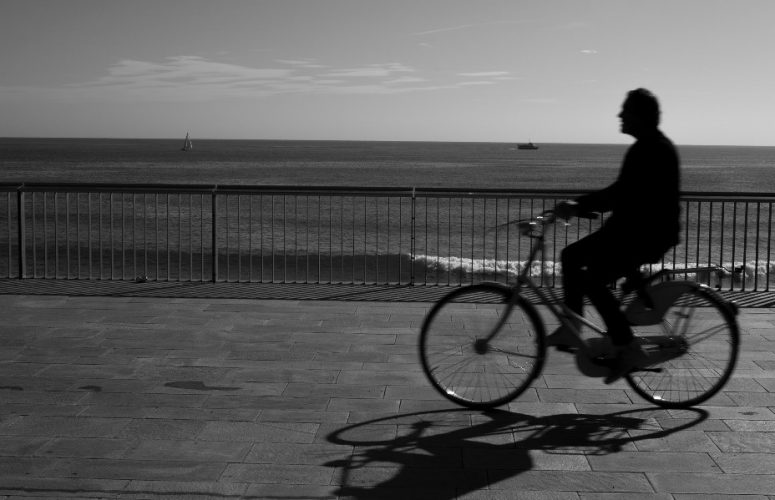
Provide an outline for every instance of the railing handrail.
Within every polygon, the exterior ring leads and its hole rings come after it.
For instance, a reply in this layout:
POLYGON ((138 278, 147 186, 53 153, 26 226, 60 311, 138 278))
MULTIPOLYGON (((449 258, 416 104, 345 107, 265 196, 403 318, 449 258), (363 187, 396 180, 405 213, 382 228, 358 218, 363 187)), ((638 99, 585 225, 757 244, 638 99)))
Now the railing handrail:
MULTIPOLYGON (((29 252, 34 277, 37 255, 42 258, 43 275, 47 277, 49 257, 58 276, 61 250, 68 277, 70 263, 76 262, 75 276, 81 277, 80 264, 88 265, 91 277, 92 255, 98 256, 101 275, 104 256, 113 278, 114 255, 121 261, 121 275, 127 252, 135 268, 140 257, 145 267, 149 259, 165 268, 170 279, 171 257, 180 269, 183 256, 189 260, 189 280, 193 274, 193 258, 200 260, 200 272, 212 270, 212 281, 219 279, 218 265, 225 267, 228 281, 230 265, 236 265, 238 277, 244 256, 251 280, 253 264, 269 270, 274 281, 277 258, 285 281, 286 260, 293 262, 295 277, 301 265, 306 281, 312 259, 313 272, 334 274, 334 259, 344 277, 345 266, 350 267, 354 283, 357 265, 365 283, 367 270, 379 279, 381 264, 387 281, 388 267, 398 268, 397 282, 403 282, 402 269, 409 269, 412 284, 417 261, 429 273, 463 274, 512 272, 503 266, 519 265, 520 243, 516 242, 516 257, 511 251, 509 229, 502 233, 487 231, 486 220, 496 226, 516 213, 549 208, 554 200, 572 198, 589 191, 577 189, 446 188, 265 185, 14 182, 0 182, 0 192, 6 193, 0 222, 6 229, 0 254, 6 256, 9 277, 14 267, 20 269, 19 277, 23 279, 29 252), (167 264, 158 260, 166 255, 167 264)), ((726 264, 730 269, 730 282, 737 280, 745 288, 745 276, 753 276, 755 290, 760 279, 768 286, 775 272, 772 248, 774 193, 743 193, 687 191, 681 193, 684 213, 681 255, 673 251, 671 262, 726 264)), ((576 225, 566 228, 565 242, 593 228, 576 225)), ((558 257, 554 254, 548 262, 553 265, 558 257)))
MULTIPOLYGON (((523 196, 564 197, 576 196, 589 192, 589 189, 554 189, 462 188, 380 186, 275 185, 247 185, 152 183, 80 183, 0 182, 0 191, 43 192, 91 192, 98 193, 111 192, 144 193, 259 194, 313 194, 354 195, 367 194, 375 196, 418 196, 441 197, 449 196, 464 197, 510 196, 518 197, 523 196)), ((775 193, 696 191, 681 191, 681 198, 688 201, 775 201, 775 193)))

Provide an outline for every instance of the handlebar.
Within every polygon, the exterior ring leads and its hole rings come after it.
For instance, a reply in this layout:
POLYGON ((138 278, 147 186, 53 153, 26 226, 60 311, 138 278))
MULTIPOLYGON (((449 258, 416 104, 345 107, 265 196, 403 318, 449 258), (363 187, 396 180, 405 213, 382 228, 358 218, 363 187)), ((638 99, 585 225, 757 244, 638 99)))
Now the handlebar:
MULTIPOLYGON (((537 226, 543 226, 556 223, 558 218, 554 210, 545 210, 538 215, 530 218, 517 221, 520 234, 527 236, 532 236, 537 226)), ((593 220, 600 218, 600 214, 595 212, 584 212, 576 215, 575 217, 593 220)))

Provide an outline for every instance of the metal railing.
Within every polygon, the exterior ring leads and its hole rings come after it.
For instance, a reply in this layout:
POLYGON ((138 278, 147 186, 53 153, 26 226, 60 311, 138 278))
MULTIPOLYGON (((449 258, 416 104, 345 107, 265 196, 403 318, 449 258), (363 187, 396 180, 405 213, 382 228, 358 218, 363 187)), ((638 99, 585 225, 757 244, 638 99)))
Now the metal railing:
MULTIPOLYGON (((512 282, 524 263, 531 242, 520 237, 508 221, 529 216, 551 207, 559 200, 577 196, 581 191, 449 190, 444 189, 245 186, 59 184, 0 184, 0 277, 13 278, 302 283, 459 284, 485 280, 512 282)), ((683 241, 654 267, 705 269, 685 276, 730 290, 768 290, 773 281, 772 212, 775 194, 683 193, 683 241)), ((602 222, 575 221, 554 231, 543 259, 531 271, 546 287, 560 284, 559 254, 564 246, 596 229, 602 222)))

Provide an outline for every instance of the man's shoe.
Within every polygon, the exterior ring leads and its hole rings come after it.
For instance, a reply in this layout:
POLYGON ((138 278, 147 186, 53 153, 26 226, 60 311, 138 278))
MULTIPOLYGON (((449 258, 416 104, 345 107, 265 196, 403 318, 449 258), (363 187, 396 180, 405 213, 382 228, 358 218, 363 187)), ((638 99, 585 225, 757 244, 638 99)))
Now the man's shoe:
POLYGON ((637 338, 628 344, 619 348, 615 358, 612 361, 612 365, 609 373, 604 380, 604 384, 611 384, 633 370, 642 366, 647 361, 648 356, 641 347, 637 338))
POLYGON ((559 351, 573 353, 579 349, 579 339, 566 327, 562 325, 546 338, 547 346, 554 346, 559 351))

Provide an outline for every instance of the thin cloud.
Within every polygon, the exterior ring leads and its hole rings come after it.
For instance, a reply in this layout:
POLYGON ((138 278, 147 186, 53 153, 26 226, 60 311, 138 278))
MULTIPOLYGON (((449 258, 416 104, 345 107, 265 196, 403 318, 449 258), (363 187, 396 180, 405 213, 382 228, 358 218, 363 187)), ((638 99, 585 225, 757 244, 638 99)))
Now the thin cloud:
POLYGON ((475 86, 492 85, 496 83, 496 82, 489 80, 481 80, 475 81, 477 80, 473 81, 469 81, 461 82, 457 85, 465 87, 466 86, 475 86))
POLYGON ((123 60, 110 67, 106 76, 79 86, 88 87, 103 87, 120 86, 152 89, 156 87, 185 86, 203 86, 216 85, 227 88, 231 85, 249 82, 264 82, 285 79, 292 76, 292 70, 281 68, 255 68, 215 62, 193 56, 170 57, 164 63, 155 63, 133 60, 123 60))
POLYGON ((482 23, 473 23, 439 28, 413 33, 412 36, 424 36, 470 29, 482 27, 501 25, 519 25, 531 23, 533 21, 527 20, 521 21, 497 21, 482 23))
POLYGON ((181 56, 166 59, 163 63, 154 63, 132 60, 123 60, 109 68, 108 75, 85 85, 92 88, 109 87, 140 90, 150 93, 161 92, 166 96, 168 90, 175 87, 182 96, 210 91, 218 91, 221 95, 238 94, 265 95, 282 93, 323 92, 342 93, 350 89, 355 93, 367 93, 369 88, 382 93, 381 85, 410 83, 410 80, 401 80, 398 75, 415 72, 411 67, 397 63, 372 64, 361 67, 335 69, 306 60, 277 60, 280 67, 268 68, 257 68, 216 62, 193 56, 181 56), (367 84, 359 80, 365 80, 373 80, 367 84), (324 72, 316 71, 325 68, 324 72))
POLYGON ((481 78, 492 77, 498 77, 509 76, 511 72, 505 71, 488 71, 484 72, 459 73, 460 76, 469 77, 481 78))
POLYGON ((471 28, 480 25, 474 24, 465 24, 463 25, 455 26, 435 29, 414 33, 412 34, 415 36, 425 36, 433 34, 455 31, 463 30, 471 28))
POLYGON ((406 77, 401 77, 391 80, 386 81, 385 83, 393 85, 398 84, 413 84, 428 81, 424 78, 413 76, 404 76, 406 77))
POLYGON ((508 71, 482 71, 478 72, 470 72, 458 73, 458 76, 465 78, 459 84, 459 86, 484 85, 489 85, 501 83, 509 81, 520 80, 521 78, 508 71), (474 80, 468 80, 469 78, 474 80))
POLYGON ((388 63, 386 64, 374 64, 363 67, 357 68, 342 69, 329 72, 325 76, 345 78, 368 78, 389 77, 397 73, 411 73, 416 71, 409 67, 399 63, 388 63))
POLYGON ((197 56, 184 55, 153 62, 130 59, 120 60, 107 69, 107 74, 95 80, 62 88, 34 89, 28 90, 55 97, 77 98, 85 101, 110 100, 156 102, 209 100, 234 97, 264 97, 283 94, 334 94, 339 95, 392 94, 461 88, 473 85, 490 85, 512 77, 505 71, 465 72, 442 80, 431 78, 415 68, 398 62, 368 64, 361 66, 338 68, 307 59, 279 59, 270 67, 252 67, 220 62, 197 56))
POLYGON ((280 59, 280 60, 275 61, 284 65, 297 66, 302 68, 315 69, 320 69, 328 67, 317 63, 312 60, 286 60, 280 59))

